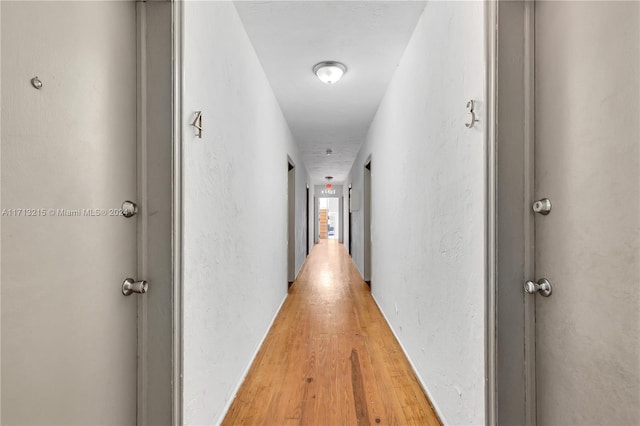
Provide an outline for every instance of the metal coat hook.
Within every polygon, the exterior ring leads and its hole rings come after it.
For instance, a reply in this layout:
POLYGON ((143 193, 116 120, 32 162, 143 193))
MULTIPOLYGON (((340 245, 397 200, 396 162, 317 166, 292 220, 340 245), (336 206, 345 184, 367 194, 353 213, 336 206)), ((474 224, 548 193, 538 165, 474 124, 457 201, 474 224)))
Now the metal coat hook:
POLYGON ((471 114, 471 122, 467 123, 465 123, 466 128, 470 128, 474 127, 475 123, 480 121, 476 118, 476 117, 474 109, 475 107, 475 101, 473 100, 469 100, 466 105, 466 107, 468 110, 469 114, 471 114))
POLYGON ((194 120, 191 124, 193 126, 197 129, 197 136, 198 138, 202 138, 203 127, 202 126, 202 111, 196 111, 196 116, 194 120))

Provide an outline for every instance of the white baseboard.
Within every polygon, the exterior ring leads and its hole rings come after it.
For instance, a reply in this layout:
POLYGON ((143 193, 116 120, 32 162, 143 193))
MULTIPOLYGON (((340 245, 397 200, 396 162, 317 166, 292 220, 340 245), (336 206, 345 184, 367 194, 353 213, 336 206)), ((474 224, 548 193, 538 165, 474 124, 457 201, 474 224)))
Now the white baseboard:
POLYGON ((244 382, 249 371, 259 352, 281 309, 289 294, 287 293, 280 304, 275 313, 265 333, 261 339, 255 350, 236 387, 232 393, 232 396, 227 403, 223 409, 221 414, 214 424, 218 426, 221 424, 237 395, 241 387, 244 382))
POLYGON ((449 424, 446 420, 441 410, 438 406, 436 402, 428 388, 425 382, 421 376, 412 360, 398 336, 392 326, 383 310, 372 292, 371 295, 376 305, 382 314, 386 322, 400 346, 403 352, 410 364, 422 388, 441 421, 445 425, 449 424))

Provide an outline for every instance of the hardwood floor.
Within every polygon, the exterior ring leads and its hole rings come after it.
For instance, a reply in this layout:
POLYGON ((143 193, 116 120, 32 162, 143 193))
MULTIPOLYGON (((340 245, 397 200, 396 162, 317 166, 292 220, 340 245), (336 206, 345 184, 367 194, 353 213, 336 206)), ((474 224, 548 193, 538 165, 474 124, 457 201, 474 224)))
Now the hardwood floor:
POLYGON ((386 425, 441 425, 419 384, 412 369, 343 245, 331 240, 323 240, 312 251, 299 277, 290 289, 290 293, 265 340, 222 425, 386 425))

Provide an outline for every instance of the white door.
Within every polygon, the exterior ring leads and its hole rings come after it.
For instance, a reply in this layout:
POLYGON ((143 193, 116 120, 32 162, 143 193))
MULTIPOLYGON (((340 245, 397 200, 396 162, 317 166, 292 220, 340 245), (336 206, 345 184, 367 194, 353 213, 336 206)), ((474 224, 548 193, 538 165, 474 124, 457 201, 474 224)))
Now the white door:
POLYGON ((636 425, 640 423, 640 296, 639 195, 640 61, 640 2, 542 1, 536 3, 536 91, 535 190, 537 199, 548 198, 552 205, 549 216, 536 215, 536 278, 547 278, 553 287, 550 297, 536 296, 536 353, 537 417, 539 425, 636 425))
POLYGON ((124 297, 120 288, 125 277, 136 278, 136 219, 119 216, 117 210, 125 200, 136 200, 136 34, 135 3, 122 1, 20 2, 2 1, 2 28, 2 424, 76 425, 130 425, 136 423, 136 381, 137 297, 124 297), (37 75, 43 84, 39 90, 33 87, 30 80, 37 75))

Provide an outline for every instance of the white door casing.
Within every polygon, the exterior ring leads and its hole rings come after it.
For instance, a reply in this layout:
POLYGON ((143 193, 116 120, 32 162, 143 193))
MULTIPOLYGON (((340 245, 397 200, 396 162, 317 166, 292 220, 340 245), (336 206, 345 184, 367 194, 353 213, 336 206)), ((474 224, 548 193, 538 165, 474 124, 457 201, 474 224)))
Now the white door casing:
POLYGON ((292 160, 288 157, 287 193, 287 272, 287 277, 289 284, 293 283, 296 277, 295 264, 295 181, 295 176, 296 170, 292 160))
POLYGON ((150 291, 138 299, 138 425, 181 424, 181 378, 180 321, 181 317, 180 288, 180 195, 179 138, 172 136, 173 126, 182 121, 173 115, 179 112, 172 99, 179 99, 180 61, 172 58, 179 58, 179 26, 180 4, 163 1, 136 2, 138 43, 138 198, 140 209, 138 216, 138 277, 150 282, 150 291))
POLYGON ((364 219, 364 267, 363 276, 364 280, 370 283, 372 279, 372 210, 372 185, 371 158, 367 159, 363 172, 363 197, 364 219))

